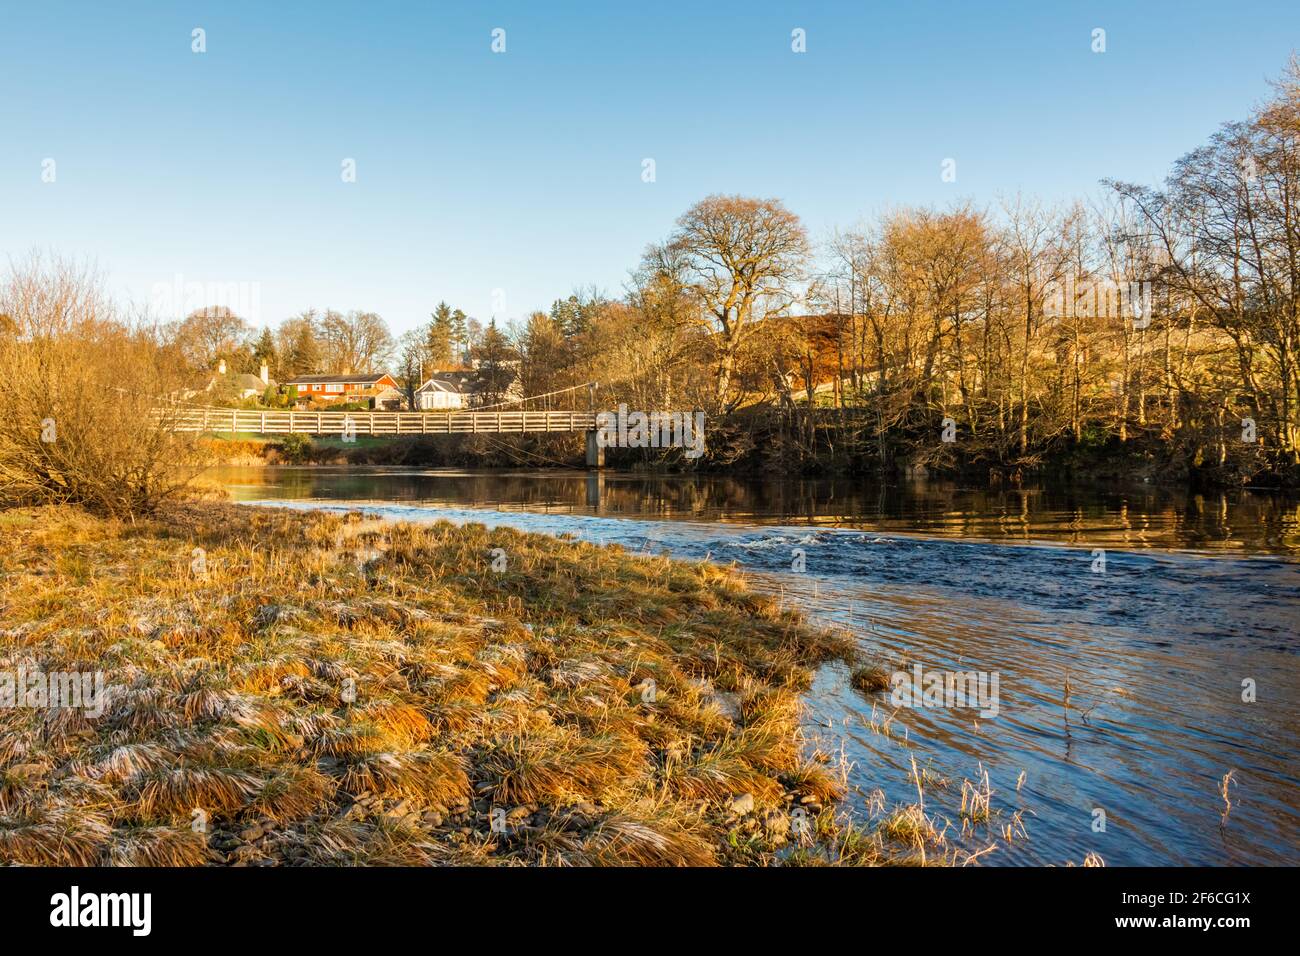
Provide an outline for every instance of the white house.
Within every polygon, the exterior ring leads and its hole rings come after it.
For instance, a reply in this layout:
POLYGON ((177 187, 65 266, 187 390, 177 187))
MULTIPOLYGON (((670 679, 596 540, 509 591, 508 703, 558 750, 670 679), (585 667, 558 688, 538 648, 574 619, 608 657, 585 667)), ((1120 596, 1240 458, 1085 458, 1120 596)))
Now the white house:
POLYGON ((439 379, 430 379, 420 386, 416 393, 417 407, 421 410, 447 410, 463 408, 466 404, 466 396, 456 385, 448 381, 439 379))
POLYGON ((266 363, 262 362, 259 376, 245 373, 235 374, 228 371, 226 360, 220 359, 215 373, 211 374, 191 388, 182 389, 179 394, 180 399, 189 399, 215 393, 222 399, 234 398, 241 400, 262 396, 269 387, 274 387, 277 383, 269 377, 269 370, 266 363))

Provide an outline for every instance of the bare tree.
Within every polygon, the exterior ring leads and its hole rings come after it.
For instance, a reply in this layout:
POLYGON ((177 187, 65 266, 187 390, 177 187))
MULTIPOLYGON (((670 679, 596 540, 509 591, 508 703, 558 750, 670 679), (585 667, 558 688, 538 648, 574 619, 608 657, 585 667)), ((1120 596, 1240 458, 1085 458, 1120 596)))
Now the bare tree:
POLYGON ((396 380, 407 401, 408 408, 414 411, 417 407, 416 393, 425 380, 425 370, 430 366, 428 341, 426 334, 427 330, 418 328, 407 332, 399 339, 396 380))
POLYGON ((191 369, 195 371, 210 371, 215 369, 221 359, 232 360, 248 330, 245 321, 225 306, 211 306, 193 312, 178 324, 174 332, 174 340, 191 369))
POLYGON ((767 314, 780 314, 794 299, 793 287, 808 255, 807 235, 799 219, 778 200, 715 195, 696 203, 679 218, 666 250, 651 252, 651 257, 679 263, 686 271, 686 285, 715 329, 717 338, 715 398, 719 406, 730 411, 741 398, 732 393, 732 381, 743 345, 767 314))
POLYGON ((332 374, 371 373, 382 370, 391 357, 394 343, 391 333, 382 319, 374 313, 354 311, 345 314, 329 309, 320 321, 319 332, 326 368, 332 374))

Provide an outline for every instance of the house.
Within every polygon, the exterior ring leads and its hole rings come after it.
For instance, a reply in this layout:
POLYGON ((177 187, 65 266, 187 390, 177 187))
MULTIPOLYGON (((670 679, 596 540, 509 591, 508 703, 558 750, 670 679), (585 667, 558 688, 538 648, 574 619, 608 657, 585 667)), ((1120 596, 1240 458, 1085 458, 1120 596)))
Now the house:
POLYGON ((373 397, 372 407, 377 410, 400 411, 405 409, 406 403, 406 398, 403 392, 396 388, 385 387, 380 388, 373 397))
POLYGON ((267 374, 267 367, 263 364, 262 369, 263 378, 246 373, 235 375, 232 382, 235 392, 241 400, 256 397, 260 397, 264 394, 270 383, 267 374))
MULTIPOLYGON (((417 405, 422 408, 441 408, 446 407, 469 408, 486 404, 490 398, 481 392, 480 367, 476 362, 473 368, 434 370, 429 373, 429 381, 440 383, 460 395, 459 404, 449 405, 431 404, 427 406, 421 403, 417 392, 417 405)), ((524 397, 518 382, 518 363, 514 361, 502 362, 502 380, 510 381, 496 397, 491 399, 492 403, 510 402, 524 397)), ((429 399, 433 402, 449 402, 455 399, 429 399)), ((427 381, 422 390, 429 385, 427 381)))
POLYGON ((265 361, 261 364, 260 375, 229 373, 226 360, 220 359, 216 372, 199 382, 194 387, 182 390, 179 397, 186 400, 198 397, 215 401, 243 400, 264 395, 268 388, 275 388, 277 383, 269 377, 269 370, 265 361))
POLYGON ((353 402, 366 402, 373 405, 376 398, 389 389, 397 390, 397 383, 388 373, 350 374, 339 375, 312 375, 298 376, 286 381, 285 385, 296 389, 297 403, 342 401, 353 402))
POLYGON ((446 379, 430 378, 416 392, 416 405, 419 410, 446 410, 463 408, 466 404, 466 394, 459 385, 446 379))

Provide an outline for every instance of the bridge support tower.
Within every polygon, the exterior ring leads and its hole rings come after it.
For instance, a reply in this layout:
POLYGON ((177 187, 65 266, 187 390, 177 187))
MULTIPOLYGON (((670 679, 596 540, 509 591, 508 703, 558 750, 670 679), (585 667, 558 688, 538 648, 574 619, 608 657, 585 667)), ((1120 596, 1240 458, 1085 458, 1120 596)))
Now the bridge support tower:
POLYGON ((605 449, 597 439, 597 431, 591 430, 586 432, 586 465, 590 468, 603 468, 605 464, 605 449))

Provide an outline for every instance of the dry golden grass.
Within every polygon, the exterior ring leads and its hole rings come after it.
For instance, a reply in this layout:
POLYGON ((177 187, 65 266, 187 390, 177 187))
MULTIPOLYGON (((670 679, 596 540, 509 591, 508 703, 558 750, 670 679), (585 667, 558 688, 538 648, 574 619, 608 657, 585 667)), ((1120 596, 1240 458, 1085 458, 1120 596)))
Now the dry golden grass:
POLYGON ((864 693, 871 693, 886 690, 890 687, 890 673, 880 666, 862 665, 853 669, 850 676, 851 686, 864 693))
MULTIPOLYGON (((87 865, 192 865, 208 862, 337 865, 425 864, 682 865, 780 862, 790 850, 784 835, 754 821, 804 801, 819 809, 844 795, 843 782, 804 755, 798 696, 820 661, 855 660, 849 639, 811 629, 772 601, 748 592, 728 569, 628 555, 621 550, 475 526, 389 524, 364 518, 197 503, 172 507, 148 522, 114 522, 65 507, 0 511, 0 668, 101 669, 111 694, 104 716, 23 708, 0 710, 0 862, 87 865), (505 550, 507 571, 491 571, 493 548, 505 550), (748 794, 755 809, 736 812, 732 801, 748 794)), ((801 847, 794 862, 875 863, 887 858, 880 845, 828 824, 818 830, 821 849, 801 847)))
POLYGON ((196 866, 205 862, 207 855, 207 841, 202 835, 189 829, 180 829, 169 827, 148 827, 135 829, 121 828, 114 830, 105 863, 112 866, 196 866))

